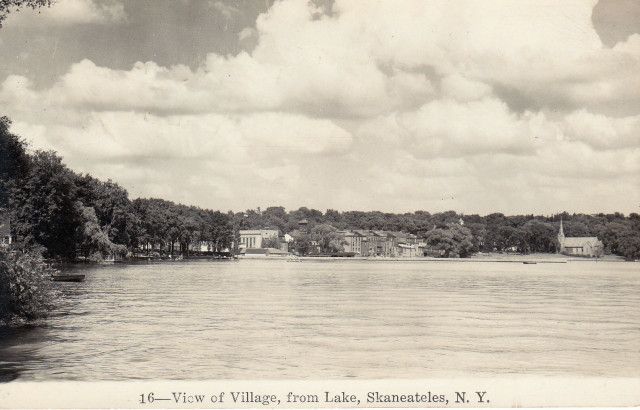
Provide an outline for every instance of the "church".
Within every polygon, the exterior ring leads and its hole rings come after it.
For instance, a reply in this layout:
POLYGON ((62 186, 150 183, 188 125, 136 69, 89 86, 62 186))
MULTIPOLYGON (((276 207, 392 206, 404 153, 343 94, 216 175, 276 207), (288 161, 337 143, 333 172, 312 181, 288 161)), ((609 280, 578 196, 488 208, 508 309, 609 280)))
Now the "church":
POLYGON ((602 242, 596 237, 565 237, 562 219, 561 221, 558 236, 558 240, 560 247, 560 253, 567 255, 574 256, 597 257, 603 256, 604 252, 604 247, 602 242))

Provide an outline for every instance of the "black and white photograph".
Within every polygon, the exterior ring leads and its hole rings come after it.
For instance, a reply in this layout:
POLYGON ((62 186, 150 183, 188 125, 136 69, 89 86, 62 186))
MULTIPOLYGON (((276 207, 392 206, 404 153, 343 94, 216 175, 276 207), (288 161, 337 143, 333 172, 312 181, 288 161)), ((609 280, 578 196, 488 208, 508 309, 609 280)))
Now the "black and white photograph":
POLYGON ((0 408, 260 408, 636 406, 640 403, 640 6, 639 0, 0 0, 0 408))

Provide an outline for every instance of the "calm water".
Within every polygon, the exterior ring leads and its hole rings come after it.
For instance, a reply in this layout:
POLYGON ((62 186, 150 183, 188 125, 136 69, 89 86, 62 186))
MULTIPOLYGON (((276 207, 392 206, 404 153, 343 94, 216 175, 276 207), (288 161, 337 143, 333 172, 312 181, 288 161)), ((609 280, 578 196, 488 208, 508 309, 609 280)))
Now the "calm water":
POLYGON ((640 264, 628 263, 580 262, 553 264, 345 261, 306 261, 299 263, 271 261, 195 262, 86 268, 87 280, 82 283, 55 283, 64 293, 64 302, 45 326, 0 334, 0 374, 3 380, 51 380, 58 379, 103 380, 143 379, 370 378, 410 378, 470 375, 570 375, 640 376, 640 264))

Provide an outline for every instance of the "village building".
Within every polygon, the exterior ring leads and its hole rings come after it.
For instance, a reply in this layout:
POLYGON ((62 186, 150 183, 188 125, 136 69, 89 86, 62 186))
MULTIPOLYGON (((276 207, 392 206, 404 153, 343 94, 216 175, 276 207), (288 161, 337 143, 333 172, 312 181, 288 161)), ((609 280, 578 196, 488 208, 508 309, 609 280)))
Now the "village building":
POLYGON ((393 252, 392 256, 397 257, 410 257, 423 256, 423 251, 419 245, 417 236, 412 234, 401 232, 395 232, 392 234, 394 238, 393 247, 393 252))
POLYGON ((563 224, 561 219, 558 236, 558 240, 560 247, 560 253, 567 255, 574 256, 597 257, 603 256, 604 252, 604 244, 596 237, 566 237, 564 233, 563 224))
POLYGON ((393 232, 377 230, 345 230, 338 233, 342 235, 344 241, 343 246, 344 252, 353 253, 358 256, 367 257, 381 256, 384 257, 409 257, 422 256, 424 252, 424 246, 420 244, 416 235, 400 232, 393 232))
POLYGON ((418 245, 412 244, 398 244, 397 248, 398 250, 398 257, 413 257, 422 256, 422 252, 419 248, 418 245))
POLYGON ((261 229, 257 230, 239 230, 239 249, 258 248, 263 248, 263 242, 268 239, 273 239, 279 237, 279 231, 271 229, 261 229))
POLYGON ((338 233, 343 236, 344 240, 343 245, 344 252, 349 253, 353 253, 357 255, 362 255, 363 251, 362 246, 363 240, 367 237, 356 231, 339 231, 338 233))
POLYGON ((377 230, 379 231, 372 231, 372 241, 375 245, 375 255, 388 257, 392 256, 393 242, 393 237, 387 232, 377 230))

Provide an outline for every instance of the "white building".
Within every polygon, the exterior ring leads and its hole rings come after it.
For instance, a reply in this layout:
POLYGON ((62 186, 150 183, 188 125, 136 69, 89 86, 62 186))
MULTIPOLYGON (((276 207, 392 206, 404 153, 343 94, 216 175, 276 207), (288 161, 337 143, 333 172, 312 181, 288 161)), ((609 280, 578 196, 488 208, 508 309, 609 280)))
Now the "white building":
POLYGON ((267 239, 271 239, 276 238, 277 240, 279 234, 278 230, 260 229, 262 230, 240 230, 239 233, 240 236, 239 241, 239 248, 243 249, 252 248, 263 248, 263 242, 267 239))
POLYGON ((604 249, 603 243, 596 237, 565 237, 562 219, 561 221, 558 236, 558 240, 560 247, 560 253, 567 255, 593 257, 603 257, 604 249))

